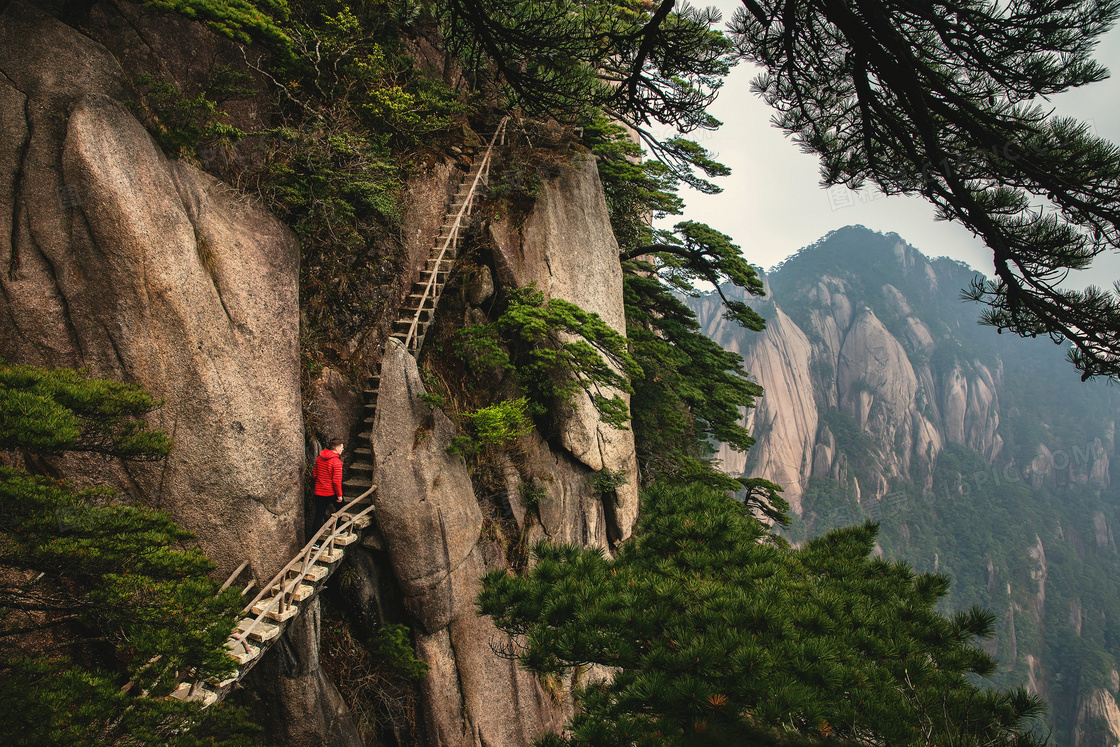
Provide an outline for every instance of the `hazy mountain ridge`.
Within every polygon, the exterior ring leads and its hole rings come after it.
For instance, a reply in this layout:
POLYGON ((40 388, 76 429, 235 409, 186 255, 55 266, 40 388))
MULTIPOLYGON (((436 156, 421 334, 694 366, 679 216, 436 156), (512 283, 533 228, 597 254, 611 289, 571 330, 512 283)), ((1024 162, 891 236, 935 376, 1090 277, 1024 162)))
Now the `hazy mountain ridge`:
POLYGON ((765 333, 748 333, 723 319, 717 296, 690 300, 707 335, 744 356, 744 366, 767 390, 748 422, 757 443, 747 455, 720 448, 725 472, 765 477, 780 483, 797 516, 788 533, 795 540, 868 517, 882 521, 881 545, 888 556, 905 558, 919 570, 946 572, 953 578, 952 607, 980 604, 999 613, 999 636, 988 643, 1004 662, 996 685, 1026 684, 1053 704, 1054 744, 1120 745, 1115 658, 1120 650, 1120 561, 1114 538, 1120 503, 1111 473, 1120 400, 1115 390, 1098 383, 1083 384, 1052 342, 999 335, 975 322, 981 307, 958 300, 976 272, 949 258, 930 259, 895 234, 880 234, 858 226, 837 230, 782 263, 767 278, 768 296, 752 303, 768 321, 765 333))

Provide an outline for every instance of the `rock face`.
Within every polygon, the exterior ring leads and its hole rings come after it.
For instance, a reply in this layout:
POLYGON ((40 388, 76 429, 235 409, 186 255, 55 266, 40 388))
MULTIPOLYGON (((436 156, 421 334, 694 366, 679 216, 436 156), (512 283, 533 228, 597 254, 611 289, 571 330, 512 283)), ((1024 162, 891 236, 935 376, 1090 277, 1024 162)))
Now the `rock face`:
POLYGON ((324 744, 339 747, 364 747, 345 702, 320 667, 318 655, 320 626, 319 603, 317 599, 289 627, 284 636, 263 661, 251 671, 245 682, 247 688, 239 699, 254 710, 261 722, 269 724, 271 742, 296 747, 319 747, 324 744))
POLYGON ((1077 716, 1077 727, 1074 733, 1073 747, 1117 747, 1120 743, 1120 709, 1112 693, 1103 688, 1083 700, 1077 716))
MULTIPOLYGON (((0 259, 0 285, 5 301, 0 319, 0 356, 9 361, 50 366, 88 367, 93 374, 142 384, 165 403, 149 421, 174 437, 172 454, 161 463, 136 466, 75 459, 63 466, 68 478, 93 481, 109 478, 141 502, 167 510, 193 533, 224 575, 247 558, 258 581, 267 581, 299 547, 303 525, 304 446, 299 372, 298 246, 292 234, 262 207, 190 165, 168 160, 123 103, 124 75, 114 56, 90 38, 23 2, 11 2, 0 13, 0 259)), ((298 666, 279 669, 268 683, 271 700, 283 713, 309 715, 341 744, 355 743, 340 721, 338 698, 319 672, 311 634, 295 632, 286 644, 298 666)), ((306 736, 290 738, 289 744, 322 744, 306 736)))
MULTIPOLYGON (((756 380, 765 382, 767 396, 761 399, 750 417, 750 426, 757 441, 751 452, 760 454, 753 468, 757 474, 763 474, 784 488, 783 496, 790 504, 791 510, 800 513, 800 499, 810 474, 818 425, 818 411, 814 397, 810 369, 812 349, 805 335, 779 308, 768 319, 767 327, 755 344, 740 352, 732 341, 717 340, 727 348, 744 355, 744 369, 750 372, 756 380)), ((733 474, 742 474, 747 471, 747 454, 732 450, 724 444, 717 453, 724 471, 733 474)))
MULTIPOLYGON (((777 295, 761 309, 768 326, 762 335, 747 335, 721 318, 722 310, 708 297, 691 302, 705 332, 723 346, 744 356, 744 367, 766 390, 755 412, 745 420, 758 443, 744 456, 722 446, 719 455, 726 473, 765 477, 782 485, 794 512, 801 513, 800 499, 809 479, 820 476, 848 484, 864 506, 874 505, 887 494, 893 481, 914 482, 931 489, 933 464, 946 443, 964 444, 993 461, 1000 453, 998 384, 1000 373, 974 357, 954 358, 947 364, 932 360, 939 347, 930 326, 937 321, 920 319, 915 309, 928 304, 941 286, 954 286, 958 279, 942 279, 926 257, 896 238, 882 259, 896 275, 908 281, 904 290, 889 282, 868 287, 861 277, 831 270, 790 282, 780 269, 769 282, 778 284, 777 295), (827 423, 837 417, 850 418, 851 426, 870 437, 866 452, 858 455, 869 466, 857 482, 848 462, 858 456, 836 446, 836 435, 827 423)), ((853 240, 884 241, 858 226, 838 232, 853 240)), ((1103 473, 1104 461, 1098 460, 1097 474, 1103 473)))
POLYGON ((428 744, 469 747, 473 745, 522 745, 562 724, 564 712, 534 677, 519 669, 516 663, 495 653, 508 640, 488 619, 477 615, 474 604, 484 572, 504 565, 504 557, 483 538, 483 515, 462 459, 447 453, 455 430, 442 411, 430 408, 417 396, 425 392, 415 361, 398 341, 390 340, 383 360, 378 407, 371 439, 377 459, 377 521, 394 574, 401 587, 405 609, 418 624, 417 655, 430 665, 421 687, 428 744))
MULTIPOLYGON (((622 281, 618 246, 612 232, 602 187, 592 158, 577 158, 555 178, 545 180, 534 206, 524 223, 516 227, 504 220, 490 223, 490 235, 495 251, 499 280, 509 286, 524 288, 533 285, 548 298, 561 298, 597 315, 618 332, 625 335, 625 319, 622 300, 622 281)), ((560 444, 578 460, 595 471, 607 469, 624 475, 624 480, 604 506, 613 541, 628 538, 638 512, 638 479, 633 432, 603 424, 586 393, 579 393, 573 412, 561 413, 560 444)), ((619 392, 624 400, 629 401, 628 395, 619 392)))
POLYGON ((7 302, 0 330, 0 353, 9 360, 45 365, 87 366, 96 374, 141 383, 166 402, 152 422, 170 433, 177 443, 169 459, 155 466, 125 468, 127 485, 144 501, 168 510, 199 536, 205 550, 227 570, 249 557, 258 576, 270 577, 297 542, 302 503, 303 444, 298 369, 298 252, 293 236, 264 210, 191 166, 167 160, 142 127, 118 101, 123 86, 121 70, 105 50, 72 29, 19 3, 12 3, 0 17, 0 104, 4 141, 18 146, 0 151, 0 213, 12 221, 0 231, 0 259, 7 269, 0 281, 7 302))

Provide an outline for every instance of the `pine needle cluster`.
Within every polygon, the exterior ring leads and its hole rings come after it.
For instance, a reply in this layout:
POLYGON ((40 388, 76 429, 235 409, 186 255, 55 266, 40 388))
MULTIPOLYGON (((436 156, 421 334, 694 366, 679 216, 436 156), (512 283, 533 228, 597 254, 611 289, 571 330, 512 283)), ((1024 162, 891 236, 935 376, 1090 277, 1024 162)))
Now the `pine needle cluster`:
POLYGON ((907 565, 871 557, 878 526, 871 523, 832 532, 796 550, 768 535, 766 527, 717 489, 695 485, 648 488, 635 538, 611 561, 598 551, 542 543, 535 548, 537 563, 526 577, 497 572, 486 577, 479 607, 518 642, 517 659, 534 672, 555 674, 595 665, 610 667, 614 677, 585 683, 575 690, 581 709, 556 744, 653 745, 695 743, 709 733, 746 737, 768 732, 774 742, 830 738, 864 744, 926 745, 931 744, 992 745, 1031 744, 1031 720, 1041 712, 1039 700, 1022 690, 1003 693, 978 687, 971 678, 991 674, 996 664, 975 642, 991 634, 993 615, 976 608, 947 618, 934 608, 950 586, 946 577, 914 573, 907 565))

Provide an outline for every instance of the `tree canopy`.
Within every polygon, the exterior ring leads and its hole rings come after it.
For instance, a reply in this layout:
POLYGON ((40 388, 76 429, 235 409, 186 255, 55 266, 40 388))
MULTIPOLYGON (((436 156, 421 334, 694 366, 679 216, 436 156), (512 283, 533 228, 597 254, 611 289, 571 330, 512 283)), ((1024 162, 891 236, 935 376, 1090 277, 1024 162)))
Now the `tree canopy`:
MULTIPOLYGON (((235 709, 217 708, 201 712, 198 705, 163 699, 178 683, 178 674, 193 671, 202 677, 225 674, 235 667, 224 646, 242 604, 235 590, 222 591, 208 575, 216 565, 188 541, 194 538, 164 513, 118 502, 110 488, 78 489, 62 481, 5 465, 0 468, 0 636, 4 646, 0 662, 0 728, 16 744, 245 744, 254 730, 235 709)), ((166 455, 172 444, 167 435, 148 427, 142 418, 161 404, 142 388, 63 369, 51 370, 0 363, 0 447, 9 452, 41 455, 85 450, 129 460, 156 460, 166 455)))
POLYGON ((861 744, 1029 745, 1033 717, 1041 712, 1040 700, 1020 689, 1005 693, 979 687, 971 678, 992 673, 996 662, 975 644, 991 633, 993 616, 976 608, 947 618, 934 608, 950 584, 943 576, 914 573, 907 565, 871 557, 878 526, 870 524, 834 531, 796 550, 766 534, 768 529, 718 489, 695 485, 651 488, 643 495, 643 512, 633 539, 610 561, 599 551, 542 543, 535 547, 537 562, 525 577, 497 570, 486 577, 479 604, 515 641, 511 654, 532 671, 570 676, 594 664, 612 668, 614 677, 583 679, 576 693, 582 708, 569 724, 570 735, 555 744, 620 745, 673 745, 713 734, 770 742, 830 737, 861 744))
POLYGON ((734 57, 716 32, 702 33, 717 17, 668 0, 641 8, 622 3, 532 3, 541 19, 529 25, 515 6, 500 12, 486 0, 453 0, 452 38, 471 38, 523 101, 571 112, 555 91, 576 74, 587 84, 566 89, 632 126, 654 154, 676 167, 707 166, 675 138, 657 139, 646 126, 653 121, 685 131, 719 126, 705 111, 730 64, 744 58, 763 67, 754 87, 778 112, 774 120, 806 150, 821 156, 822 184, 858 187, 869 181, 887 194, 920 194, 932 202, 941 217, 957 221, 981 237, 993 251, 995 279, 969 288, 967 296, 988 305, 981 321, 1023 336, 1047 335, 1072 345, 1071 359, 1084 376, 1120 376, 1120 296, 1108 289, 1069 290, 1061 285, 1071 271, 1086 269, 1100 253, 1120 249, 1120 151, 1079 122, 1056 116, 1043 103, 1048 96, 1102 79, 1107 71, 1090 57, 1098 39, 1116 20, 1120 7, 1116 0, 995 3, 979 0, 918 4, 899 0, 847 3, 830 0, 746 0, 729 25, 734 57), (523 59, 545 59, 544 68, 514 64, 523 59), (594 18, 584 36, 578 23, 586 14, 594 18))

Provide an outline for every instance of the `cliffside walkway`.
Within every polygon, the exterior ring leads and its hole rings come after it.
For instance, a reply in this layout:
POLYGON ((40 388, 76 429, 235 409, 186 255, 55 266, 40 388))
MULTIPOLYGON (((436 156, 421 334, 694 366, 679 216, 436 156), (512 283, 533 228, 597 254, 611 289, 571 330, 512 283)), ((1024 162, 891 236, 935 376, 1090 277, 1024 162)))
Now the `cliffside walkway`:
MULTIPOLYGON (((241 620, 225 644, 237 665, 236 671, 223 680, 196 680, 187 675, 170 697, 200 702, 206 707, 222 700, 280 638, 289 623, 313 601, 345 556, 346 548, 358 542, 373 522, 373 495, 377 488, 373 481, 372 428, 375 421, 379 376, 369 378, 364 394, 364 429, 359 435, 360 447, 353 449, 356 460, 350 467, 351 477, 344 482, 344 493, 351 499, 324 524, 304 547, 244 607, 241 620)), ((501 121, 484 154, 464 177, 447 210, 445 220, 434 245, 393 324, 391 336, 400 339, 414 356, 419 353, 458 254, 460 234, 471 215, 474 200, 488 184, 490 166, 496 145, 504 145, 507 117, 501 121)), ((248 566, 247 560, 224 582, 223 590, 235 582, 248 566)), ((257 584, 250 582, 241 592, 244 597, 257 584)))

